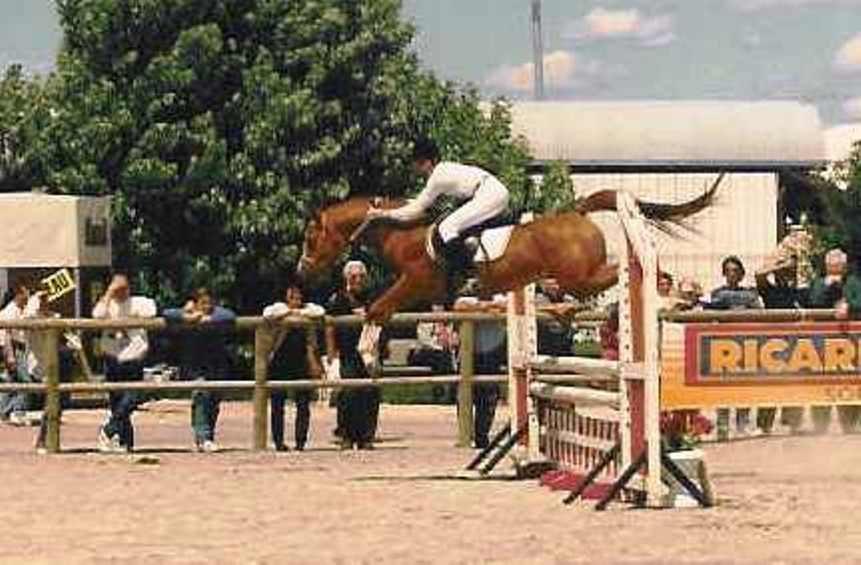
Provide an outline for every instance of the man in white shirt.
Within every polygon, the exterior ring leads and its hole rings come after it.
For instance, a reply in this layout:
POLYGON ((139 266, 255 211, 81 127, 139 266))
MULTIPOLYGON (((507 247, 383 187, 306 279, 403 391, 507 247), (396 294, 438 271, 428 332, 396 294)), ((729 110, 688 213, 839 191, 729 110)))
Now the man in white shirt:
MULTIPOLYGON (((269 380, 298 380, 322 376, 322 369, 315 337, 316 328, 292 327, 280 327, 275 331, 273 348, 269 360, 269 380)), ((325 310, 319 305, 304 301, 303 290, 298 281, 291 279, 286 286, 284 302, 277 302, 266 307, 263 312, 264 319, 276 324, 289 316, 319 318, 325 315, 325 310)), ((307 442, 310 420, 310 405, 314 395, 313 389, 296 389, 293 394, 296 406, 294 433, 296 449, 302 452, 307 442)), ((277 451, 287 451, 284 441, 284 410, 287 394, 286 390, 273 390, 270 395, 271 400, 270 407, 272 440, 277 451)))
MULTIPOLYGON (((147 333, 142 329, 130 329, 126 330, 107 330, 102 333, 101 347, 104 357, 105 377, 107 382, 116 382, 141 380, 143 376, 143 364, 149 348, 147 333)), ((127 452, 134 447, 134 432, 131 419, 131 415, 140 402, 140 394, 133 391, 109 392, 110 414, 108 421, 101 427, 99 435, 99 449, 104 452, 127 452)), ((108 288, 93 309, 92 316, 97 319, 110 319, 151 318, 156 316, 157 308, 154 300, 141 296, 132 296, 128 276, 123 273, 115 273, 108 288)))
MULTIPOLYGON (((10 382, 30 382, 26 360, 26 333, 22 330, 0 330, 0 344, 2 348, 6 379, 10 382)), ((21 393, 0 394, 0 420, 7 421, 14 425, 23 425, 27 423, 26 416, 26 411, 30 403, 28 395, 21 393)), ((0 320, 18 320, 22 318, 29 296, 29 291, 25 284, 15 285, 13 298, 0 312, 0 320)))
POLYGON ((465 203, 439 223, 433 238, 433 245, 438 257, 444 258, 443 265, 449 275, 466 270, 470 263, 470 253, 465 245, 462 237, 467 230, 508 212, 509 190, 495 176, 479 167, 446 161, 440 161, 440 152, 431 140, 419 140, 415 142, 414 163, 416 171, 427 179, 425 187, 416 198, 401 207, 389 210, 370 208, 368 218, 381 218, 404 223, 419 220, 440 196, 450 196, 465 203))

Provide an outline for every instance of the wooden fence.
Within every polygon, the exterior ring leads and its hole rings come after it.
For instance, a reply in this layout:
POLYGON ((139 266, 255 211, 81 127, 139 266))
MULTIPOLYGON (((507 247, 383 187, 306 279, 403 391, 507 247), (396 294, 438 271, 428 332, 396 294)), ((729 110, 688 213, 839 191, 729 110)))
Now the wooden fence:
MULTIPOLYGON (((472 384, 507 382, 507 375, 475 376, 473 360, 474 350, 474 327, 477 322, 505 323, 506 318, 503 314, 439 312, 396 314, 390 322, 392 326, 414 325, 420 322, 445 322, 458 324, 460 336, 460 374, 424 377, 408 376, 392 376, 368 379, 268 381, 268 361, 275 331, 280 327, 322 328, 328 325, 361 325, 364 321, 361 316, 324 317, 320 319, 291 318, 275 323, 269 322, 260 317, 239 317, 233 326, 235 333, 254 333, 254 380, 236 381, 114 382, 60 382, 58 351, 61 335, 69 331, 97 332, 140 328, 156 332, 172 329, 189 330, 195 326, 180 324, 169 324, 162 318, 115 320, 78 319, 0 320, 0 329, 19 329, 45 333, 44 381, 38 384, 0 383, 0 392, 25 392, 45 395, 44 411, 47 427, 46 448, 49 453, 60 452, 60 398, 63 393, 97 393, 131 390, 155 393, 199 390, 236 391, 252 391, 253 407, 253 449, 266 450, 268 431, 268 403, 271 390, 373 387, 391 385, 458 384, 458 445, 469 446, 473 435, 472 406, 472 384)), ((579 317, 586 322, 602 316, 588 313, 579 317)))

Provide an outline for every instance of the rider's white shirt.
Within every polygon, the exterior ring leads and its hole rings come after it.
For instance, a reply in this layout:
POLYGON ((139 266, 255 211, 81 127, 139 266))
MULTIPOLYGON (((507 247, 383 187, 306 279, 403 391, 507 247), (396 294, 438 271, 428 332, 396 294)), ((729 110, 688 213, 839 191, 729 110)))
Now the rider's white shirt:
POLYGON ((420 218, 423 214, 435 201, 439 197, 445 195, 462 200, 471 199, 483 181, 493 175, 478 167, 445 161, 436 165, 424 188, 415 199, 411 200, 408 204, 388 212, 390 218, 400 221, 410 221, 420 218))

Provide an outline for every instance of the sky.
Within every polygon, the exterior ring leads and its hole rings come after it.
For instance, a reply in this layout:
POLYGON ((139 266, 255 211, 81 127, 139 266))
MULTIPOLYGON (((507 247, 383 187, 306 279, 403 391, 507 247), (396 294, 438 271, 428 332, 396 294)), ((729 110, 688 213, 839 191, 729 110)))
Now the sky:
MULTIPOLYGON (((545 80, 547 99, 612 100, 659 99, 796 100, 816 104, 826 125, 861 121, 861 0, 542 0, 545 80)), ((486 96, 531 99, 533 70, 529 16, 531 0, 403 0, 403 15, 418 28, 414 46, 425 66, 444 79, 473 84, 486 96)), ((53 0, 0 0, 0 68, 17 61, 34 72, 50 71, 61 37, 53 0)))
MULTIPOLYGON (((829 125, 861 120, 861 0, 603 0, 542 0, 546 98, 555 99, 605 100, 670 99, 796 100, 816 104, 825 123, 829 125)), ((415 47, 426 66, 443 78, 476 84, 486 96, 502 95, 517 99, 531 99, 533 67, 529 17, 531 0, 404 0, 404 14, 419 29, 415 47)))

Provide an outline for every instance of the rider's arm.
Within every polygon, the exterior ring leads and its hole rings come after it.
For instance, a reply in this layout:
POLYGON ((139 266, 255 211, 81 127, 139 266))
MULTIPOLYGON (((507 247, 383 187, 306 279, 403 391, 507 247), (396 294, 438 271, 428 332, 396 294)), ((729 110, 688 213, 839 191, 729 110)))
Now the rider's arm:
POLYGON ((430 186, 426 186, 417 197, 401 207, 386 211, 385 217, 398 222, 408 222, 417 220, 423 217, 424 213, 433 203, 437 196, 430 186))
POLYGON ((434 170, 427 182, 424 188, 415 199, 411 200, 405 205, 398 208, 389 210, 385 212, 385 217, 398 222, 408 222, 420 219, 424 214, 427 209, 431 207, 436 199, 443 191, 445 186, 451 182, 445 165, 438 165, 434 170))

